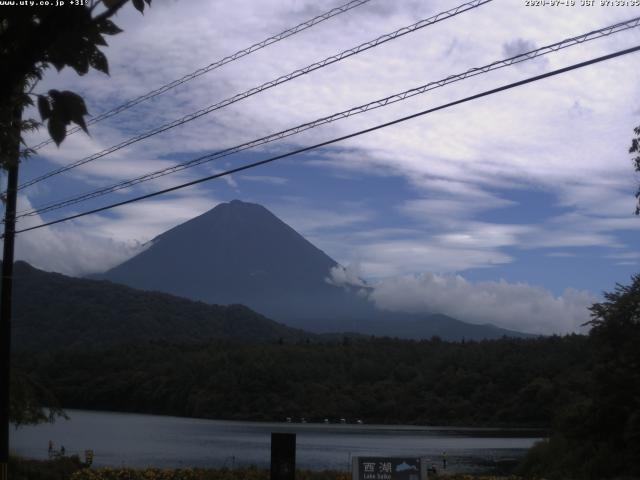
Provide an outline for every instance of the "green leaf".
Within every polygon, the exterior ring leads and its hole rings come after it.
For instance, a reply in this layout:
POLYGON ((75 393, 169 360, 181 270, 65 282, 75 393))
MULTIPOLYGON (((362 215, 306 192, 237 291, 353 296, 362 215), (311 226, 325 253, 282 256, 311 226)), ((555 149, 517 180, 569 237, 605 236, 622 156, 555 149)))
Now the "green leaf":
POLYGON ((64 121, 58 117, 54 116, 49 119, 48 125, 48 130, 51 137, 57 145, 58 147, 64 139, 66 135, 66 126, 64 121))
POLYGON ((87 127, 83 117, 88 114, 87 108, 83 99, 81 96, 70 91, 64 91, 60 93, 60 101, 63 102, 62 107, 66 111, 68 121, 72 121, 78 125, 87 133, 88 133, 87 127))
POLYGON ((33 106, 33 102, 28 94, 24 93, 26 94, 21 95, 20 98, 22 102, 24 105, 33 106))
POLYGON ((37 100, 39 113, 43 121, 48 119, 51 115, 51 107, 48 98, 42 95, 39 95, 37 100))
MULTIPOLYGON (((70 91, 64 91, 50 90, 48 95, 52 98, 52 102, 49 127, 51 129, 51 122, 55 119, 55 123, 61 123, 65 128, 71 121, 79 125, 88 134, 88 130, 84 118, 88 113, 84 100, 80 95, 70 91)), ((59 128, 56 124, 55 128, 59 128)), ((52 133, 52 138, 54 138, 52 133)))
POLYGON ((98 24, 99 31, 104 34, 111 35, 115 35, 124 31, 118 27, 111 20, 105 19, 98 24))
POLYGON ((142 13, 144 12, 144 0, 132 0, 133 5, 136 9, 142 13))
POLYGON ((50 58, 50 62, 51 62, 58 72, 62 70, 64 68, 65 64, 61 59, 55 58, 50 58))
POLYGON ((82 97, 74 92, 68 91, 62 91, 60 94, 64 101, 71 105, 73 110, 77 110, 80 114, 84 115, 88 114, 85 103, 82 97))
POLYGON ((109 75, 109 71, 108 62, 106 57, 99 49, 95 49, 91 56, 89 60, 90 65, 95 69, 100 71, 108 75, 109 75))
POLYGON ((83 131, 88 134, 88 129, 84 119, 83 116, 78 116, 73 119, 74 123, 75 123, 82 128, 83 131))
POLYGON ((60 98, 60 91, 59 91, 55 89, 51 89, 48 93, 49 97, 55 102, 60 98))
POLYGON ((101 35, 99 27, 96 25, 92 25, 92 28, 86 33, 86 37, 89 42, 94 45, 106 46, 108 45, 103 36, 101 35))
POLYGON ((88 55, 84 52, 79 52, 75 58, 69 60, 69 64, 80 76, 84 75, 88 72, 89 68, 89 60, 88 55))

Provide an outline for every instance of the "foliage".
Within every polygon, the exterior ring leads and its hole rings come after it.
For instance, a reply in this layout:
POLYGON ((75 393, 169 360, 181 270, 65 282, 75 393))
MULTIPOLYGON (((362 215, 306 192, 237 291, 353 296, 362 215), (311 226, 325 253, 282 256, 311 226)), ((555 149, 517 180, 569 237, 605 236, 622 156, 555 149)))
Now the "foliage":
MULTIPOLYGON (((271 477, 269 470, 252 467, 235 469, 217 469, 195 468, 171 469, 147 468, 143 469, 125 468, 85 468, 78 458, 74 456, 49 461, 27 460, 14 457, 10 457, 10 470, 12 480, 158 480, 267 480, 271 477)), ((327 470, 323 471, 296 470, 296 480, 349 480, 351 476, 350 472, 334 471, 327 470)), ((447 480, 522 480, 516 476, 505 477, 485 476, 454 474, 446 474, 447 480)))
MULTIPOLYGON (((266 480, 270 478, 269 471, 253 468, 233 470, 191 469, 176 470, 172 469, 147 469, 143 470, 129 469, 117 469, 103 468, 105 469, 91 470, 87 469, 76 472, 69 480, 119 480, 123 479, 132 480, 266 480)), ((296 480, 349 480, 351 476, 350 472, 297 470, 295 476, 296 480)), ((495 477, 491 476, 451 475, 446 475, 447 480, 519 480, 519 477, 495 477)))
MULTIPOLYGON (((634 129, 635 136, 637 137, 632 140, 632 144, 628 152, 636 155, 633 160, 636 172, 640 172, 640 125, 634 129)), ((635 196, 638 201, 635 213, 640 216, 640 186, 635 196)))
POLYGON ((617 285, 614 292, 605 294, 605 301, 594 305, 591 309, 593 318, 591 334, 596 354, 593 375, 593 401, 589 410, 590 432, 590 439, 597 455, 606 456, 609 464, 607 472, 640 476, 640 275, 636 275, 629 286, 617 285))
POLYGON ((516 471, 520 474, 530 478, 547 478, 551 480, 561 480, 575 478, 576 469, 580 468, 581 463, 584 459, 581 452, 568 448, 568 443, 566 439, 559 435, 555 435, 550 438, 536 443, 527 453, 524 459, 518 467, 516 471))
MULTIPOLYGON (((226 469, 204 469, 200 468, 174 469, 162 469, 154 468, 142 469, 120 468, 102 468, 98 469, 86 469, 78 471, 69 480, 119 480, 123 479, 132 480, 268 480, 271 474, 268 470, 253 468, 236 469, 232 470, 226 469)), ((346 472, 327 471, 318 471, 296 470, 296 480, 348 480, 351 476, 346 472)))
POLYGON ((640 275, 636 275, 629 286, 618 285, 614 292, 606 293, 604 302, 594 304, 591 308, 592 316, 588 347, 593 351, 593 366, 587 384, 588 397, 575 400, 559 413, 551 439, 533 448, 522 467, 523 473, 535 475, 543 472, 550 478, 611 478, 625 476, 640 477, 640 347, 640 275))
POLYGON ((64 348, 93 349, 125 343, 161 340, 183 343, 200 343, 213 339, 227 339, 272 342, 281 338, 285 341, 302 339, 311 335, 274 322, 241 305, 222 306, 193 301, 162 293, 142 291, 104 281, 73 278, 58 274, 40 271, 23 262, 17 262, 15 266, 14 297, 13 345, 15 351, 50 351, 64 348))
POLYGON ((316 421, 346 419, 353 421, 359 418, 369 423, 397 423, 439 425, 549 426, 554 411, 574 397, 587 395, 583 390, 590 365, 589 358, 584 356, 586 338, 575 335, 562 338, 516 339, 458 343, 447 343, 437 339, 419 342, 384 338, 325 344, 279 343, 257 345, 215 342, 196 345, 173 345, 166 342, 125 346, 106 351, 83 352, 61 351, 54 354, 22 355, 16 359, 25 369, 43 378, 65 407, 163 414, 220 419, 283 421, 286 416, 316 421))
MULTIPOLYGON (((267 480, 271 477, 269 470, 252 467, 233 469, 184 468, 180 469, 174 469, 146 468, 142 469, 128 468, 87 468, 76 455, 47 461, 29 460, 17 457, 10 457, 9 467, 12 480, 163 480, 267 480)), ((350 472, 326 470, 322 471, 296 470, 296 480, 349 480, 351 476, 350 472)), ((501 477, 481 475, 446 474, 447 480, 523 480, 517 476, 501 477)))
POLYGON ((12 368, 10 379, 11 384, 9 389, 11 393, 9 419, 16 427, 24 425, 41 423, 46 422, 52 422, 58 417, 67 418, 62 409, 58 406, 58 402, 49 389, 43 387, 41 383, 31 375, 24 372, 19 369, 12 368))
POLYGON ((77 456, 62 457, 57 459, 44 461, 38 460, 25 459, 18 457, 10 456, 9 461, 9 472, 11 480, 69 480, 75 473, 86 467, 77 456))
MULTIPOLYGON (((0 63, 3 67, 3 74, 0 78, 0 165, 3 169, 14 164, 20 153, 16 151, 23 142, 23 132, 38 128, 41 124, 34 119, 22 120, 22 111, 33 104, 33 97, 37 98, 37 105, 42 121, 47 121, 50 137, 59 145, 66 137, 66 128, 72 121, 87 131, 84 118, 88 113, 83 99, 74 92, 51 90, 47 93, 34 94, 33 89, 51 64, 58 72, 67 66, 75 70, 77 74, 84 75, 92 68, 108 74, 108 60, 99 47, 108 46, 104 35, 113 35, 122 31, 109 19, 129 0, 104 0, 104 11, 97 15, 92 15, 101 2, 93 1, 71 7, 57 8, 36 1, 34 5, 5 5, 0 11, 0 63)), ((132 0, 133 6, 142 12, 145 4, 150 5, 151 0, 132 0)), ((24 157, 32 152, 27 149, 21 152, 24 157)))

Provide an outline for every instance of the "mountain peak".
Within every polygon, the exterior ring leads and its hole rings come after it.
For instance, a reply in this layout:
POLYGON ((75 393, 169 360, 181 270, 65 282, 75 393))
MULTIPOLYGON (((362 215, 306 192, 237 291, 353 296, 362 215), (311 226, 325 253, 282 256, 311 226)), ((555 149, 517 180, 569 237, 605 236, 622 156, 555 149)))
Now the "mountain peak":
POLYGON ((243 205, 249 205, 260 206, 260 205, 242 201, 238 199, 234 199, 227 203, 230 205, 234 205, 238 206, 243 205))
POLYGON ((212 221, 228 221, 232 219, 239 219, 249 217, 254 221, 259 217, 268 217, 272 220, 280 221, 277 217, 270 212, 267 208, 259 204, 247 202, 237 199, 226 202, 222 202, 199 216, 192 219, 175 228, 179 228, 192 222, 197 222, 201 220, 212 221))
POLYGON ((224 202, 217 205, 213 210, 217 208, 240 208, 244 209, 251 208, 255 209, 266 210, 263 206, 255 203, 246 202, 238 199, 235 199, 228 202, 224 202))
POLYGON ((341 288, 330 284, 325 280, 337 263, 263 206, 238 200, 221 203, 207 212, 167 231, 155 238, 149 248, 99 277, 146 290, 156 290, 210 303, 230 304, 241 303, 276 319, 302 318, 369 311, 373 308, 368 302, 341 288))

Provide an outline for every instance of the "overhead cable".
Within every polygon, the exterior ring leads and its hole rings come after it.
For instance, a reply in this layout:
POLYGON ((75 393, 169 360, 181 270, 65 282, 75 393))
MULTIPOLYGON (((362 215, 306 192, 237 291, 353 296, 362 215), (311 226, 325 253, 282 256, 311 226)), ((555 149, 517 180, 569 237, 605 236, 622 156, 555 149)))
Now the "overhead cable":
POLYGON ((103 157, 135 143, 191 121, 240 101, 261 92, 292 80, 296 78, 345 59, 405 35, 468 11, 472 10, 494 0, 474 0, 454 8, 382 36, 349 49, 320 61, 299 69, 241 93, 235 95, 215 104, 209 106, 168 123, 128 139, 118 144, 67 165, 45 173, 20 185, 18 189, 23 189, 49 178, 103 157))
MULTIPOLYGON (((126 102, 114 108, 89 119, 86 125, 91 125, 116 115, 132 107, 162 94, 176 87, 218 68, 248 55, 252 53, 289 37, 314 26, 324 21, 367 3, 372 0, 352 0, 345 4, 335 8, 286 30, 225 57, 169 83, 126 102)), ((29 148, 37 150, 53 142, 51 138, 29 148)), ((77 126, 72 128, 67 132, 67 136, 79 132, 82 128, 77 126)))
POLYGON ((15 231, 15 233, 22 233, 57 224, 101 212, 175 191, 188 187, 260 166, 282 159, 330 145, 419 117, 488 96, 581 68, 625 55, 640 51, 640 45, 623 50, 539 75, 489 90, 432 108, 346 135, 265 159, 231 169, 172 187, 94 209, 15 231))
POLYGON ((52 211, 124 189, 148 181, 249 149, 294 135, 319 126, 405 100, 412 97, 452 83, 512 65, 531 60, 550 53, 622 31, 640 26, 640 16, 632 19, 609 26, 501 60, 435 81, 358 106, 253 140, 162 169, 89 192, 59 200, 45 205, 20 212, 17 218, 36 215, 52 211))

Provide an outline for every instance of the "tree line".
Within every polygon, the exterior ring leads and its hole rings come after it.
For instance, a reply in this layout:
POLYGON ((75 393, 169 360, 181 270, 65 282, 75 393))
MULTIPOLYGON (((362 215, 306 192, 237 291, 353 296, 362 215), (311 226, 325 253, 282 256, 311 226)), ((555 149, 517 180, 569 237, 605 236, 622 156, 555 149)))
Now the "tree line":
POLYGON ((165 342, 123 346, 103 351, 65 351, 17 356, 16 363, 36 381, 51 391, 63 407, 174 415, 217 419, 282 421, 287 417, 315 421, 357 418, 369 423, 438 425, 474 425, 550 427, 556 412, 573 399, 586 395, 585 380, 593 366, 586 336, 572 336, 523 339, 504 338, 499 340, 449 343, 436 338, 426 341, 413 341, 384 338, 345 338, 343 342, 321 344, 276 342, 265 345, 219 342, 196 345, 173 344, 165 342))

